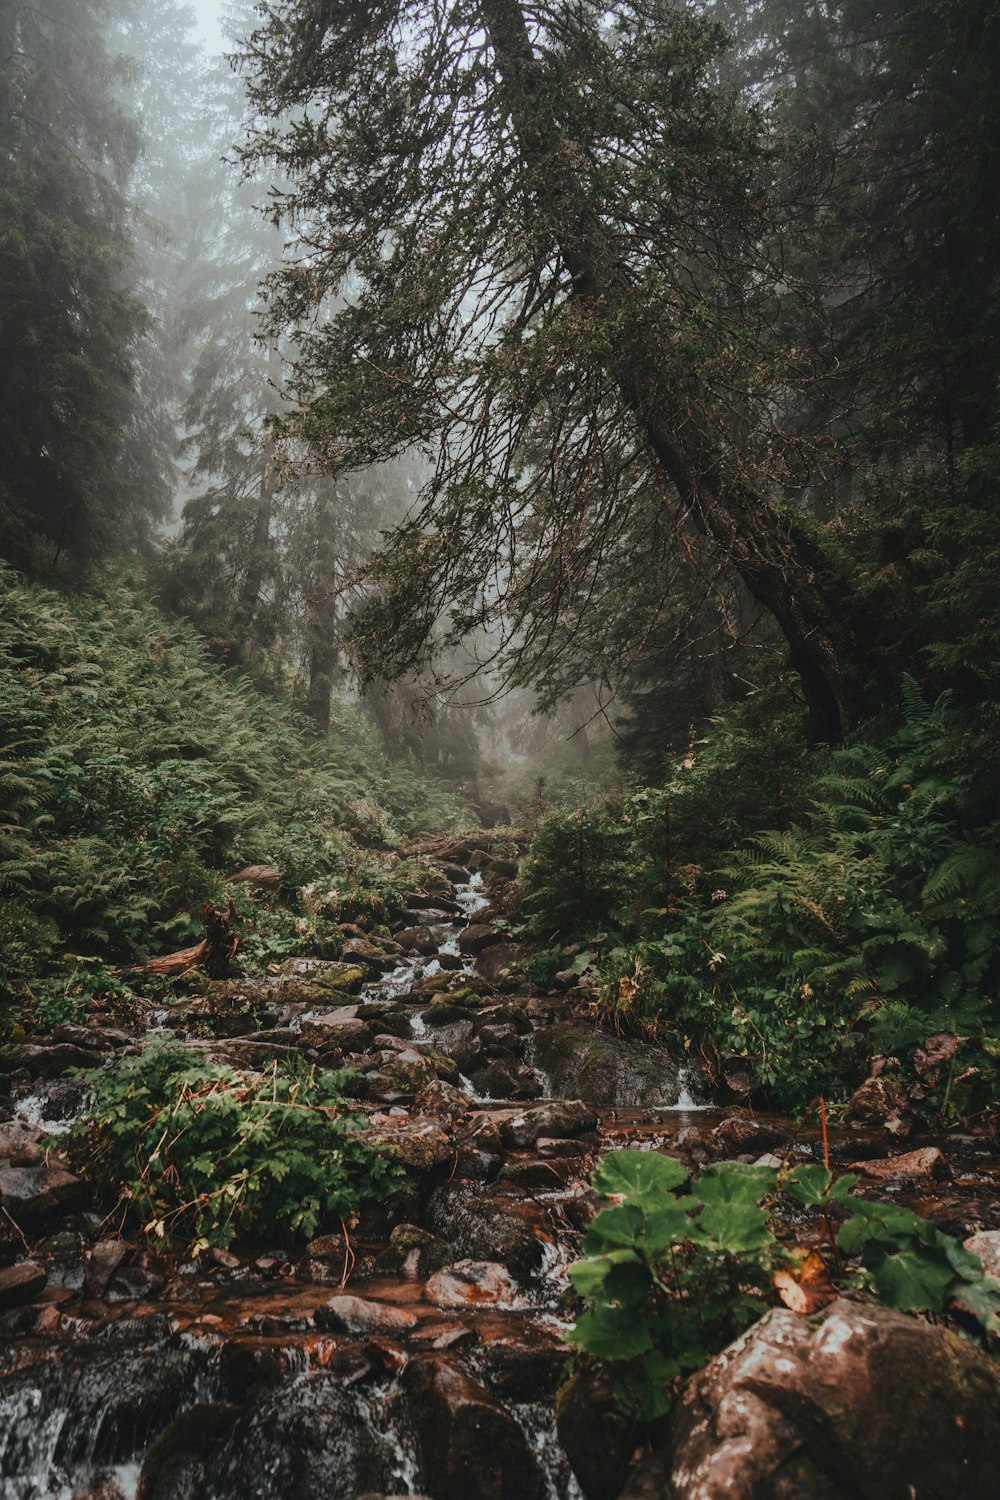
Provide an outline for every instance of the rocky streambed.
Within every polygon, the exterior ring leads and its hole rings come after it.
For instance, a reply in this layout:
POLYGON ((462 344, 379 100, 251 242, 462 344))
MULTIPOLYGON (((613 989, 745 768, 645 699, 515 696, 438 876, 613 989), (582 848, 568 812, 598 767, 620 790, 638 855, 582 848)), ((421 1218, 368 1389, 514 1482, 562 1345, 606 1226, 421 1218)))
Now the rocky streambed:
MULTIPOLYGON (((543 994, 512 972, 517 950, 489 920, 489 878, 504 875, 502 861, 460 846, 443 856, 439 875, 411 897, 409 916, 391 935, 349 927, 339 960, 291 959, 266 979, 212 983, 170 1011, 150 1005, 141 1026, 62 1027, 50 1043, 12 1055, 0 1133, 0 1497, 4 1500, 211 1500, 423 1494, 442 1500, 609 1500, 624 1484, 635 1438, 594 1388, 565 1390, 555 1411, 569 1352, 561 1336, 572 1320, 565 1271, 595 1210, 588 1179, 600 1151, 624 1146, 676 1153, 695 1169, 714 1159, 816 1159, 819 1136, 784 1119, 710 1107, 696 1078, 658 1050, 596 1030, 586 991, 570 987, 543 994), (93 1212, 87 1186, 59 1161, 59 1134, 85 1103, 70 1069, 128 1055, 149 1036, 175 1035, 186 1046, 247 1070, 290 1055, 356 1070, 352 1090, 375 1130, 411 1169, 411 1184, 380 1211, 296 1250, 265 1244, 200 1254, 161 1253, 93 1212)), ((976 1138, 912 1139, 902 1147, 864 1118, 832 1134, 838 1164, 862 1164, 863 1190, 917 1207, 954 1234, 1000 1229, 999 1163, 990 1144, 976 1138)), ((673 1493, 662 1473, 638 1470, 635 1494, 673 1493)), ((842 1316, 876 1328, 867 1310, 847 1307, 842 1316)), ((815 1486, 787 1494, 840 1494, 815 1486)))

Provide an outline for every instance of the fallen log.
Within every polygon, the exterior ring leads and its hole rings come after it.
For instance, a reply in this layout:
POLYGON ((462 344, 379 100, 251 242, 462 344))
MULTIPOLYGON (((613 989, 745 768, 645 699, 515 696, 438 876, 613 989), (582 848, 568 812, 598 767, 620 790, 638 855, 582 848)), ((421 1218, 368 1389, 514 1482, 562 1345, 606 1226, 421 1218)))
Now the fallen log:
POLYGON ((248 884, 258 888, 267 889, 278 887, 281 878, 280 871, 276 868, 263 865, 251 865, 225 877, 226 883, 230 885, 243 884, 248 884))
POLYGON ((228 898, 227 909, 223 910, 207 905, 203 908, 202 915, 206 925, 206 934, 201 942, 190 947, 153 959, 133 972, 148 976, 176 977, 197 966, 205 968, 209 974, 216 975, 224 973, 239 946, 239 935, 234 926, 235 910, 232 898, 228 898))

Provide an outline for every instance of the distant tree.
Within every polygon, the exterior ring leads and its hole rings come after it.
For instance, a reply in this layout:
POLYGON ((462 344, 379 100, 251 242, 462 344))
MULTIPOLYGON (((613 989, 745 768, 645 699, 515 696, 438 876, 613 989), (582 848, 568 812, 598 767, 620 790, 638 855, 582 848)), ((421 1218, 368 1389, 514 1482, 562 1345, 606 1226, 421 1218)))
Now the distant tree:
POLYGON ((133 434, 142 421, 135 361, 149 322, 135 289, 127 187, 140 145, 139 130, 120 101, 129 66, 109 49, 108 34, 123 12, 112 0, 0 0, 0 528, 5 554, 24 567, 48 566, 58 559, 82 563, 101 553, 144 542, 167 501, 162 475, 137 462, 133 434))

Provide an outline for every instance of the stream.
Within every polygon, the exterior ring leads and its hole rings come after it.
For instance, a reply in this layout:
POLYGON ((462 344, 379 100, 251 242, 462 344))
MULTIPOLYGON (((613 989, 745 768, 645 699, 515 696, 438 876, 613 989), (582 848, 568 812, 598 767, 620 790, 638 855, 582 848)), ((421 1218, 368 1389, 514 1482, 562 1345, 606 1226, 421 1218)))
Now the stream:
MULTIPOLYGON (((166 1012, 149 1009, 148 1031, 179 1031, 183 1040, 237 1066, 253 1066, 293 1051, 348 1060, 373 1123, 413 1167, 420 1186, 344 1235, 323 1235, 298 1254, 264 1244, 197 1256, 157 1255, 98 1220, 45 1153, 85 1103, 80 1085, 61 1077, 14 1081, 12 1119, 0 1126, 0 1189, 23 1240, 5 1259, 37 1267, 41 1284, 0 1314, 0 1500, 350 1500, 373 1495, 429 1495, 435 1500, 583 1500, 556 1434, 554 1403, 569 1352, 561 1336, 571 1324, 566 1274, 594 1208, 587 1181, 599 1151, 623 1147, 675 1151, 695 1163, 736 1154, 749 1161, 777 1152, 816 1159, 819 1138, 784 1119, 712 1107, 694 1075, 648 1047, 596 1033, 584 991, 541 993, 512 976, 510 947, 477 922, 490 903, 481 873, 471 873, 443 896, 410 906, 404 953, 376 964, 349 1006, 318 1004, 318 981, 343 966, 302 958, 256 988, 256 1028, 207 1040, 166 1012)), ((998 1161, 973 1140, 948 1144, 948 1175, 920 1185, 921 1203, 935 1199, 941 1220, 996 1221, 998 1161)), ((844 1162, 887 1155, 884 1133, 834 1131, 834 1150, 844 1162)), ((125 1054, 137 1039, 108 1032, 110 1050, 125 1054)))

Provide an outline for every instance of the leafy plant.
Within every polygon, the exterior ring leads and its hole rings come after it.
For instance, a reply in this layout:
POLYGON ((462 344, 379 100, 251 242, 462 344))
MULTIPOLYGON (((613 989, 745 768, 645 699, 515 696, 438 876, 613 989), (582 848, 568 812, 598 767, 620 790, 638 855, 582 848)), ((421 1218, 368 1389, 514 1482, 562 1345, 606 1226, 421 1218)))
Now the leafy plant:
POLYGON ((984 1274, 981 1263, 957 1241, 908 1210, 851 1196, 857 1176, 834 1177, 822 1164, 800 1165, 783 1177, 775 1168, 728 1162, 711 1167, 691 1182, 688 1195, 678 1196, 689 1175, 678 1159, 649 1152, 621 1151, 606 1154, 593 1174, 593 1188, 611 1203, 597 1215, 583 1239, 585 1258, 569 1268, 571 1283, 587 1305, 567 1339, 577 1350, 614 1366, 614 1390, 624 1407, 647 1423, 668 1411, 675 1380, 703 1365, 769 1308, 782 1284, 795 1286, 806 1253, 834 1296, 835 1284, 866 1287, 890 1307, 941 1312, 954 1305, 978 1319, 986 1336, 1000 1335, 1000 1288, 984 1274), (847 1217, 824 1259, 818 1246, 809 1252, 784 1244, 776 1231, 771 1211, 777 1191, 823 1214, 823 1238, 830 1238, 830 1205, 847 1217))
POLYGON ((106 1199, 126 1198, 141 1213, 145 1230, 154 1237, 181 1234, 197 1248, 230 1245, 237 1236, 313 1237, 322 1226, 348 1220, 366 1203, 382 1201, 404 1178, 403 1168, 366 1142, 365 1119, 347 1108, 342 1090, 347 1073, 276 1063, 259 1075, 220 1067, 175 1046, 155 1046, 109 1070, 82 1074, 94 1093, 88 1116, 75 1129, 75 1150, 85 1173, 98 1183, 106 1199))

